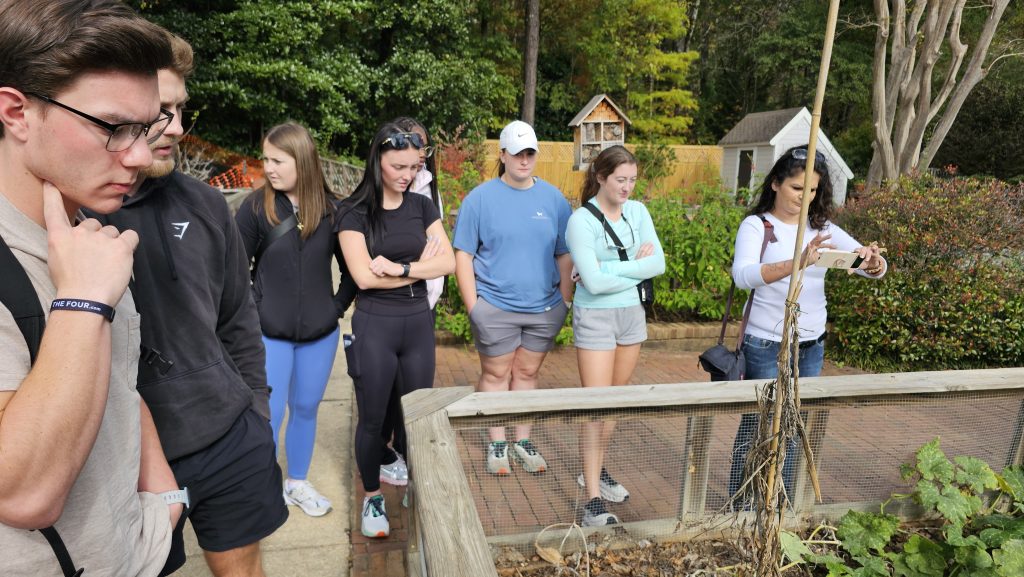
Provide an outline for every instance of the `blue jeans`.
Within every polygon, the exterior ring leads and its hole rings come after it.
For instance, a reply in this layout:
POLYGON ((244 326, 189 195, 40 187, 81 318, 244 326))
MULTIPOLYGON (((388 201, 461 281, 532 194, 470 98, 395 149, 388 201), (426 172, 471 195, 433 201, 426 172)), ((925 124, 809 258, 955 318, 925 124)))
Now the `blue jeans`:
MULTIPOLYGON (((768 380, 776 378, 778 374, 778 357, 781 343, 750 335, 745 335, 742 348, 745 358, 745 380, 768 380)), ((739 490, 743 480, 743 470, 747 453, 755 435, 759 422, 759 415, 751 413, 742 416, 733 448, 731 469, 729 479, 729 494, 733 495, 739 490)), ((801 344, 799 355, 799 373, 801 377, 811 377, 818 376, 822 370, 824 351, 824 342, 820 341, 810 345, 801 344)), ((787 494, 791 494, 795 477, 795 464, 798 447, 797 440, 793 438, 788 445, 783 470, 783 480, 787 494)))

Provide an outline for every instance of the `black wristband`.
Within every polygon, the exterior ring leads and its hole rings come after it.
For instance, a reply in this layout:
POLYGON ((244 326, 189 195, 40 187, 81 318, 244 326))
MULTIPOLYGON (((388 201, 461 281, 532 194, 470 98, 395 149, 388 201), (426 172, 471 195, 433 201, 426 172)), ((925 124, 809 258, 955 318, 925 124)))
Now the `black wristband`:
POLYGON ((108 305, 94 301, 79 299, 54 299, 49 310, 53 311, 58 310, 83 311, 95 313, 105 317, 108 321, 112 322, 115 315, 115 309, 108 305))
POLYGON ((411 265, 408 263, 402 263, 403 271, 401 275, 400 274, 400 278, 406 278, 410 275, 411 265))

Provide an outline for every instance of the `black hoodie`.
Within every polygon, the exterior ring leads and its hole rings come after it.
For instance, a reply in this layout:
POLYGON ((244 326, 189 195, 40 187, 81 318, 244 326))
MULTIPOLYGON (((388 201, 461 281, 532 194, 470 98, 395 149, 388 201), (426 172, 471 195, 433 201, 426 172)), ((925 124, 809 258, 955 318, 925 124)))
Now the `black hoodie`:
POLYGON ((246 254, 230 211, 221 192, 176 170, 166 177, 146 180, 114 215, 91 215, 122 230, 136 230, 141 240, 135 256, 132 290, 141 321, 143 353, 139 363, 138 390, 152 413, 167 458, 171 460, 208 447, 227 432, 239 415, 251 406, 269 421, 269 393, 265 373, 265 355, 256 308, 252 299, 246 254), (169 368, 161 359, 173 362, 169 368))

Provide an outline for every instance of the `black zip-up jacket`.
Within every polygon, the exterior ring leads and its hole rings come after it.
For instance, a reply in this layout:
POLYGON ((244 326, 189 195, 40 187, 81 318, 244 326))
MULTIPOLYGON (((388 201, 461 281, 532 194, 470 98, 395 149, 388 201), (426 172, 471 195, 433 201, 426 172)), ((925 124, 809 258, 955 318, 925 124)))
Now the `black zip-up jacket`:
MULTIPOLYGON (((253 291, 263 334, 270 338, 296 342, 307 342, 321 338, 338 328, 338 321, 350 303, 357 289, 349 277, 343 273, 337 296, 332 295, 332 274, 330 260, 335 257, 344 272, 344 262, 330 214, 325 214, 313 234, 306 240, 301 239, 301 232, 297 226, 264 247, 253 280, 253 291)), ((235 216, 246 253, 251 260, 261 243, 274 228, 264 213, 264 190, 259 188, 243 201, 235 216)), ((285 194, 275 191, 274 206, 279 222, 287 219, 293 212, 292 204, 285 194)))
POLYGON ((136 230, 141 240, 135 253, 133 295, 141 316, 142 356, 139 363, 138 390, 151 411, 166 455, 169 460, 203 450, 225 434, 236 420, 250 405, 269 421, 269 389, 266 382, 265 357, 257 313, 251 294, 246 255, 228 205, 221 192, 176 170, 163 178, 147 179, 133 196, 127 198, 122 208, 111 215, 90 215, 121 230, 136 230))

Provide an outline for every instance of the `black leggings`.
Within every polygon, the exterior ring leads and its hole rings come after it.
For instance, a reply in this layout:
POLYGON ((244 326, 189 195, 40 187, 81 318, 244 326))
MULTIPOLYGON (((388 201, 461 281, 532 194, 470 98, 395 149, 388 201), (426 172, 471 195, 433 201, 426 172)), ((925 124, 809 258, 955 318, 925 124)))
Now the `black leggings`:
POLYGON ((354 380, 359 418, 355 436, 355 450, 357 463, 365 491, 370 492, 380 489, 380 467, 384 444, 381 434, 393 388, 398 385, 400 394, 404 395, 414 390, 432 387, 435 368, 434 333, 430 310, 426 307, 421 311, 406 315, 396 316, 373 313, 371 307, 361 308, 357 305, 352 321, 353 333, 356 337, 356 353, 359 358, 360 374, 354 380), (401 379, 395 379, 400 371, 401 379))

